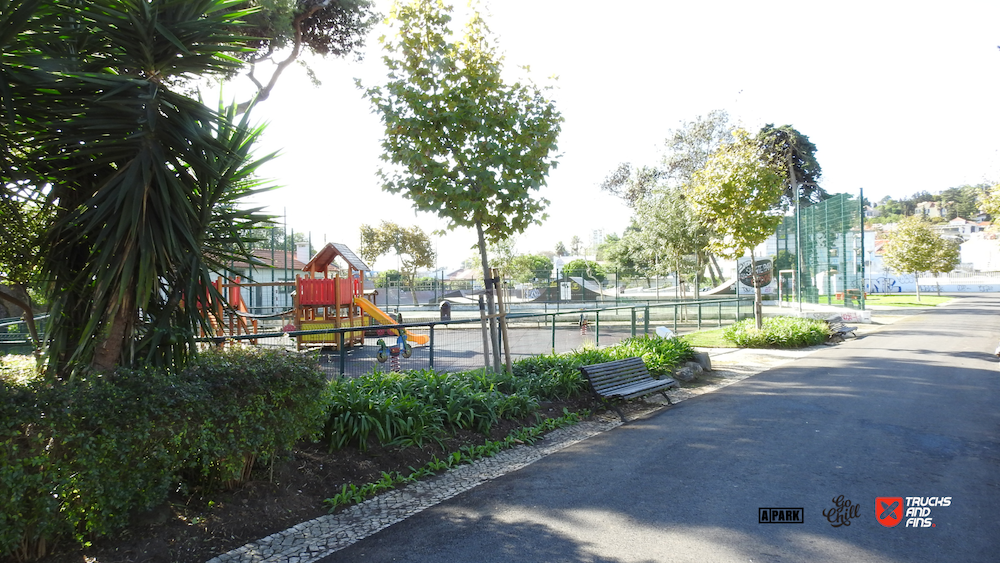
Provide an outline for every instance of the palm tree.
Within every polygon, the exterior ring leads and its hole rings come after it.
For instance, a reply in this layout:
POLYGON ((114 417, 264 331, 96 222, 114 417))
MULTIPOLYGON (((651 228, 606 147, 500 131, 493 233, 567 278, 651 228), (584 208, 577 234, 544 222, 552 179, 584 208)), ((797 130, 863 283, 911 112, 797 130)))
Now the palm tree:
POLYGON ((239 233, 267 219, 254 210, 241 209, 239 199, 265 188, 252 175, 261 161, 252 161, 249 150, 261 130, 250 126, 246 117, 236 122, 234 111, 208 107, 182 90, 190 79, 233 71, 242 63, 231 55, 244 49, 245 39, 231 34, 243 15, 233 0, 99 0, 84 2, 0 1, 0 40, 4 55, 0 72, 0 166, 6 198, 14 197, 9 187, 14 178, 34 189, 32 197, 51 203, 56 211, 44 225, 39 260, 40 277, 49 285, 51 319, 45 336, 50 372, 66 376, 82 368, 105 369, 142 362, 178 366, 194 348, 196 329, 207 324, 198 306, 221 298, 209 282, 209 270, 230 259, 250 257, 239 233))

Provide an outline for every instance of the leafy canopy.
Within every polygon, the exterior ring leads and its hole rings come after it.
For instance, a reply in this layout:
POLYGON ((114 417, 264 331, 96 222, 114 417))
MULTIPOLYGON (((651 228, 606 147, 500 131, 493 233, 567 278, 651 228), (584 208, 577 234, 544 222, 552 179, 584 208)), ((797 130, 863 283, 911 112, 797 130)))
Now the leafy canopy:
POLYGON ((796 187, 792 184, 793 180, 797 183, 800 204, 807 205, 820 202, 830 197, 818 183, 823 172, 815 156, 817 149, 807 136, 798 131, 790 125, 775 127, 771 124, 766 124, 758 134, 757 138, 765 155, 776 168, 792 166, 795 175, 794 179, 786 174, 783 197, 785 205, 794 205, 796 198, 796 187))
POLYGON ((429 236, 419 226, 403 227, 393 222, 382 221, 376 228, 366 224, 361 226, 361 246, 359 252, 362 258, 370 262, 374 262, 380 257, 392 251, 399 256, 404 270, 412 276, 418 268, 434 268, 435 253, 429 236))
POLYGON ((498 242, 522 231, 545 217, 542 213, 548 202, 538 194, 550 169, 557 164, 553 154, 563 118, 543 91, 529 82, 508 84, 503 77, 503 58, 489 42, 487 26, 478 13, 473 13, 462 38, 455 38, 450 28, 452 7, 431 0, 419 0, 394 6, 390 15, 397 32, 395 37, 381 39, 386 54, 382 58, 388 70, 387 83, 363 90, 384 123, 383 160, 388 164, 379 171, 385 190, 408 197, 419 210, 433 213, 447 220, 447 227, 483 227, 487 242, 498 242))
POLYGON ((239 205, 242 198, 267 188, 253 174, 262 161, 252 159, 251 148, 262 130, 236 118, 234 111, 209 108, 176 87, 192 77, 227 74, 243 64, 234 56, 244 50, 246 38, 232 34, 247 14, 244 3, 227 0, 97 0, 90 2, 25 2, 12 11, 0 10, 0 39, 4 55, 0 64, 0 164, 2 199, 17 216, 9 224, 25 231, 17 246, 38 253, 31 261, 50 288, 51 315, 46 338, 50 368, 65 373, 67 366, 91 366, 101 370, 124 364, 178 365, 195 349, 193 339, 199 329, 211 330, 195 303, 207 298, 222 299, 210 284, 212 270, 222 271, 224 262, 249 256, 240 236, 266 218, 239 205))
POLYGON ((767 159, 760 145, 743 128, 733 131, 735 142, 724 145, 710 157, 704 168, 695 173, 685 193, 695 213, 714 233, 709 244, 712 251, 721 256, 732 258, 742 257, 744 253, 762 242, 773 233, 782 220, 782 196, 786 175, 767 159))
POLYGON ((958 264, 960 255, 957 242, 943 238, 932 226, 931 223, 918 216, 911 216, 901 220, 889 235, 884 252, 884 261, 892 270, 902 273, 930 272, 936 274, 952 271, 958 264))
POLYGON ((540 281, 546 281, 550 279, 552 275, 554 265, 551 259, 545 256, 539 255, 519 255, 514 257, 509 268, 511 277, 517 281, 522 282, 532 281, 536 279, 540 281))

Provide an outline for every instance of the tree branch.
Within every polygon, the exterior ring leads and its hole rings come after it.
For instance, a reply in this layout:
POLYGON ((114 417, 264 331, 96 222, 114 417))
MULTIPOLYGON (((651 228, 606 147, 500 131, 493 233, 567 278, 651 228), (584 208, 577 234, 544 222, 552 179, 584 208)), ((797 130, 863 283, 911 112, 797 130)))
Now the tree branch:
MULTIPOLYGON (((266 100, 275 86, 280 76, 286 68, 298 58, 301 52, 302 40, 302 23, 320 10, 326 7, 327 2, 315 5, 294 18, 292 23, 294 30, 294 46, 292 52, 287 58, 276 64, 277 68, 266 85, 262 86, 254 75, 255 63, 251 64, 251 69, 248 76, 258 88, 258 93, 253 99, 240 103, 237 107, 237 115, 242 115, 255 103, 266 100)), ((267 59, 271 56, 269 52, 267 59)))
MULTIPOLYGON (((33 308, 30 302, 30 295, 27 302, 21 300, 5 292, 0 292, 0 299, 10 302, 24 311, 24 320, 28 329, 29 337, 31 340, 35 355, 39 355, 39 339, 36 326, 34 322, 34 317, 33 308)), ((21 284, 11 284, 16 287, 28 294, 21 284)))

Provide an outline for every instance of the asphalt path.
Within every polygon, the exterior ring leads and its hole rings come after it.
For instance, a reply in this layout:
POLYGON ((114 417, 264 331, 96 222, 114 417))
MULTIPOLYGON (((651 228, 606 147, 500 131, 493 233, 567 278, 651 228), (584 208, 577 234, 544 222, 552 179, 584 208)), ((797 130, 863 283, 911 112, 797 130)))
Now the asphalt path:
POLYGON ((821 351, 574 445, 516 472, 485 483, 331 555, 321 561, 478 562, 856 561, 901 562, 954 561, 1000 561, 1000 369, 992 353, 1000 336, 1000 297, 974 296, 901 320, 876 332, 821 351), (910 497, 950 497, 946 505, 919 508, 931 521, 903 521, 891 528, 876 520, 876 497, 902 497, 904 509, 910 497), (760 524, 760 507, 802 508, 803 524, 760 524))

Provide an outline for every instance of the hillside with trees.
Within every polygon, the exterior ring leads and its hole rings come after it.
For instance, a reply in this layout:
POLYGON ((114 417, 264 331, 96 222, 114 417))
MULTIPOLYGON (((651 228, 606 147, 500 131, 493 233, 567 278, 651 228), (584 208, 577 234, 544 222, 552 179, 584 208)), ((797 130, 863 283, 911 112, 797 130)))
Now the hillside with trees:
POLYGON ((870 208, 872 216, 866 217, 866 222, 874 224, 898 223, 902 218, 917 214, 918 206, 923 203, 935 203, 942 209, 942 217, 931 216, 927 218, 934 223, 946 222, 959 217, 973 221, 981 214, 981 201, 987 194, 989 184, 984 183, 975 185, 964 185, 945 189, 935 195, 924 190, 898 199, 887 196, 876 202, 865 201, 866 207, 870 208))

